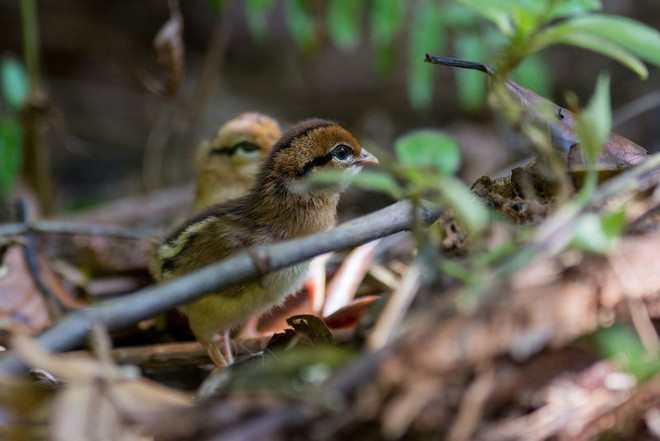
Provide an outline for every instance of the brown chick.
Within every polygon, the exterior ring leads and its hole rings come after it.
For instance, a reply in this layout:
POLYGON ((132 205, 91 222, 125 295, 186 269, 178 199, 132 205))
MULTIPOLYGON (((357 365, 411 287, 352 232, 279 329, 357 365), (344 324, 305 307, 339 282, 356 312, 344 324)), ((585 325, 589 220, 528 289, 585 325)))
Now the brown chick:
MULTIPOLYGON (((258 174, 255 184, 246 195, 223 204, 214 205, 185 222, 164 241, 151 262, 151 270, 157 280, 166 280, 221 260, 236 252, 252 246, 296 238, 329 229, 335 224, 336 208, 343 186, 328 187, 307 192, 298 192, 299 185, 319 170, 340 170, 352 175, 358 173, 364 164, 377 164, 377 159, 362 147, 349 131, 330 121, 311 118, 290 128, 275 145, 258 174)), ((308 266, 305 262, 266 275, 259 280, 247 281, 199 299, 183 307, 195 335, 218 365, 227 364, 226 350, 227 330, 237 327, 252 315, 261 313, 281 302, 300 287, 308 266)))
MULTIPOLYGON (((261 165, 265 160, 272 147, 281 135, 281 129, 277 121, 269 116, 255 112, 247 112, 238 115, 221 126, 216 133, 215 137, 200 144, 197 152, 196 163, 197 182, 195 192, 194 208, 197 210, 242 196, 247 193, 252 186, 261 165)), ((259 316, 254 316, 246 323, 240 334, 249 337, 258 336, 258 326, 259 316)))
POLYGON ((241 114, 224 124, 218 131, 215 137, 202 143, 198 149, 196 161, 196 169, 198 180, 196 185, 194 206, 197 209, 224 202, 244 195, 251 187, 262 163, 267 157, 272 147, 282 134, 278 122, 271 117, 255 112, 241 114))

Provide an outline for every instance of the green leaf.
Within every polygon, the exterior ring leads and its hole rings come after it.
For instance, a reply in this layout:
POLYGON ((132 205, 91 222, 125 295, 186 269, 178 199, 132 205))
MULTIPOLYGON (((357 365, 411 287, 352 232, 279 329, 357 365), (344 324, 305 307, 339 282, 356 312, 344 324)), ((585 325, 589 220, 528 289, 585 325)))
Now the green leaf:
POLYGON ((546 64, 540 56, 533 55, 525 58, 511 74, 511 78, 542 96, 550 96, 552 91, 551 85, 552 81, 546 64))
POLYGON ((274 5, 274 0, 247 0, 244 2, 245 6, 246 19, 248 27, 253 36, 258 40, 263 40, 267 33, 267 27, 268 23, 267 20, 268 14, 274 5))
POLYGON ((567 0, 559 2, 554 2, 554 3, 547 17, 547 20, 551 20, 559 17, 563 17, 586 13, 587 12, 596 11, 602 9, 602 2, 599 0, 567 0))
POLYGON ((591 164, 595 163, 611 130, 611 121, 612 117, 611 112, 609 84, 609 75, 600 75, 597 82, 596 89, 586 109, 578 115, 576 131, 581 142, 581 146, 591 164))
POLYGON ((622 221, 619 214, 610 218, 601 219, 595 214, 591 213, 580 218, 575 226, 572 242, 572 246, 587 252, 599 254, 605 254, 610 252, 619 239, 623 228, 622 221))
POLYGON ((281 350, 264 357, 259 362, 244 366, 234 371, 226 390, 236 391, 273 390, 288 396, 292 396, 314 402, 322 402, 334 397, 326 397, 317 393, 318 387, 323 385, 331 376, 335 372, 352 360, 355 355, 354 351, 336 346, 324 345, 315 346, 301 346, 288 350, 281 350))
POLYGON ((379 172, 368 170, 363 170, 352 179, 352 184, 364 189, 384 193, 389 195, 396 199, 401 199, 403 196, 403 191, 398 183, 391 175, 379 172))
POLYGON ((609 237, 619 237, 623 234, 626 223, 626 214, 625 210, 621 209, 607 214, 602 218, 601 222, 604 233, 609 237))
MULTIPOLYGON (((462 107, 469 110, 475 110, 481 107, 486 93, 486 81, 487 77, 481 72, 473 70, 461 70, 456 73, 459 102, 462 107)), ((481 36, 473 32, 466 32, 460 34, 456 39, 456 51, 459 58, 466 60, 483 60, 485 55, 484 52, 485 47, 484 42, 481 36)))
POLYGON ((372 0, 369 16, 370 18, 371 41, 378 47, 382 47, 390 44, 403 23, 405 2, 401 0, 372 0))
POLYGON ((405 15, 405 3, 400 0, 372 0, 372 5, 369 12, 370 24, 370 35, 371 41, 374 47, 374 63, 377 74, 382 78, 393 70, 396 65, 397 57, 397 51, 393 42, 395 36, 402 26, 405 15))
POLYGON ((628 18, 604 14, 592 14, 573 19, 566 23, 556 26, 559 28, 567 27, 573 30, 592 34, 599 37, 621 46, 645 60, 656 65, 660 66, 660 32, 657 30, 639 22, 628 18))
POLYGON ((601 356, 615 360, 621 367, 634 375, 637 379, 642 380, 646 379, 660 372, 660 358, 658 353, 647 353, 634 330, 628 326, 620 323, 616 323, 608 328, 603 328, 599 329, 592 334, 591 338, 595 343, 597 349, 601 356))
POLYGON ((544 2, 535 1, 531 3, 515 5, 511 8, 512 19, 515 25, 516 33, 514 37, 515 40, 527 40, 537 29, 540 25, 543 18, 542 14, 544 11, 544 2))
POLYGON ((442 20, 442 11, 433 0, 418 0, 411 28, 409 44, 409 66, 408 93, 411 104, 417 110, 425 110, 431 107, 433 89, 433 68, 423 61, 426 53, 443 52, 445 36, 442 20))
POLYGON ((344 185, 352 184, 364 189, 381 192, 389 195, 396 199, 403 199, 403 191, 401 187, 393 177, 385 173, 369 170, 364 170, 354 176, 348 176, 345 172, 337 170, 322 170, 314 174, 309 181, 301 186, 300 191, 306 191, 312 188, 324 187, 337 184, 344 185))
POLYGON ((510 1, 492 0, 458 0, 458 3, 472 10, 478 14, 494 23, 504 35, 512 36, 514 32, 513 22, 512 22, 509 11, 511 10, 512 5, 510 1))
POLYGON ((420 130, 400 137, 395 144, 395 150, 400 161, 405 166, 418 167, 422 168, 429 167, 434 167, 443 174, 450 175, 456 173, 460 165, 460 149, 454 140, 441 132, 432 130, 420 130))
POLYGON ((284 2, 286 23, 294 39, 300 48, 306 51, 310 50, 317 44, 316 32, 313 24, 313 20, 308 13, 307 8, 308 3, 304 0, 289 0, 284 2))
POLYGON ((573 29, 570 24, 573 20, 569 20, 566 24, 554 26, 546 29, 538 34, 529 52, 530 54, 552 45, 557 44, 565 44, 580 47, 600 53, 616 60, 632 70, 642 78, 647 78, 648 72, 644 64, 632 53, 623 47, 607 38, 577 29, 573 29))
POLYGON ((10 56, 4 56, 0 65, 0 80, 2 84, 3 95, 10 109, 15 110, 19 110, 23 105, 27 97, 29 88, 27 75, 23 66, 18 60, 10 56))
MULTIPOLYGON (((451 25, 455 29, 473 29, 480 26, 481 16, 465 6, 454 3, 448 3, 443 9, 443 23, 451 25)), ((502 35, 500 32, 498 35, 502 35)))
POLYGON ((0 120, 0 194, 5 195, 9 192, 20 172, 22 159, 22 131, 21 127, 17 121, 9 119, 0 120))
POLYGON ((451 176, 442 176, 438 187, 444 204, 454 212, 461 223, 467 229, 470 234, 475 235, 483 232, 488 225, 490 216, 488 210, 479 198, 461 181, 451 176))
POLYGON ((214 13, 218 14, 222 11, 223 1, 224 0, 208 0, 208 2, 210 6, 214 13))
POLYGON ((397 61, 397 53, 393 46, 383 46, 375 50, 374 59, 375 66, 376 72, 380 77, 381 79, 393 71, 397 61))
POLYGON ((361 28, 362 2, 351 0, 330 0, 328 4, 328 10, 327 15, 329 36, 335 46, 345 50, 355 47, 359 40, 360 32, 361 28))

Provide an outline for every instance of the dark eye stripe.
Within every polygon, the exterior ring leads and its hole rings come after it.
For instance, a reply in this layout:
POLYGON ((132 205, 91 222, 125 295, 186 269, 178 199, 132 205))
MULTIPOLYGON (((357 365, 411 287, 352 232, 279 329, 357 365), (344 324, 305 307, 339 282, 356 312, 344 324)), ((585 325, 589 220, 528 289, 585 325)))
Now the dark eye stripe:
POLYGON ((248 141, 243 141, 236 144, 231 147, 224 147, 214 148, 209 151, 209 155, 223 155, 232 156, 239 150, 243 150, 247 152, 256 151, 260 150, 260 147, 256 144, 252 142, 248 141))
POLYGON ((306 163, 298 174, 298 177, 302 177, 306 175, 310 172, 316 167, 324 165, 331 161, 333 157, 332 152, 331 152, 322 156, 314 158, 314 159, 306 163))
POLYGON ((302 177, 308 174, 312 170, 316 167, 322 166, 326 164, 332 160, 337 154, 339 148, 346 149, 349 155, 353 155, 353 150, 351 147, 341 144, 323 156, 317 157, 310 161, 305 164, 302 169, 297 175, 298 177, 302 177))
POLYGON ((235 151, 231 148, 226 148, 220 147, 222 148, 214 148, 209 151, 209 156, 218 155, 220 156, 223 155, 231 156, 234 152, 235 151))

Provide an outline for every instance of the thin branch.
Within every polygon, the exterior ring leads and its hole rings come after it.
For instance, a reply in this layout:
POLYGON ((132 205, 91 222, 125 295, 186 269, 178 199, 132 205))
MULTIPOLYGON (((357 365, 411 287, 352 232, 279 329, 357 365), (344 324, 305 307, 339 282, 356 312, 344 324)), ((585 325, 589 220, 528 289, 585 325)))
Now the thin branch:
MULTIPOLYGON (((54 322, 62 318, 63 313, 63 309, 61 304, 44 280, 41 269, 38 252, 38 239, 32 231, 26 233, 24 238, 23 255, 25 264, 32 279, 34 284, 40 292, 42 296, 48 312, 49 318, 54 322)), ((18 221, 25 222, 29 221, 28 216, 24 201, 20 201, 16 206, 18 221)))
POLYGON ((660 91, 656 91, 651 93, 650 93, 636 99, 623 106, 616 111, 613 117, 612 126, 615 127, 622 125, 631 120, 641 115, 642 114, 654 109, 660 105, 660 91))
POLYGON ((221 76, 227 49, 232 33, 232 19, 231 8, 234 2, 228 1, 223 4, 222 19, 216 19, 209 41, 209 45, 204 57, 201 74, 195 92, 194 104, 190 110, 190 114, 185 140, 186 152, 195 151, 198 141, 198 133, 203 117, 214 94, 221 76))
POLYGON ((24 149, 24 163, 28 181, 38 197, 41 210, 47 214, 52 210, 53 201, 52 194, 52 179, 50 154, 44 143, 43 131, 44 127, 44 117, 47 113, 49 105, 47 96, 42 86, 40 78, 40 59, 39 26, 36 0, 21 0, 20 4, 23 45, 23 51, 29 82, 29 95, 23 109, 24 149))
POLYGON ((210 441, 229 440, 240 440, 245 441, 269 439, 273 439, 282 430, 293 425, 299 425, 305 416, 310 413, 308 409, 306 411, 301 405, 296 406, 286 406, 262 415, 249 419, 244 419, 234 426, 224 430, 216 436, 209 438, 210 441))
POLYGON ((73 222, 59 221, 39 221, 28 223, 19 223, 0 225, 0 236, 19 235, 31 233, 52 234, 82 235, 101 236, 109 236, 127 239, 142 239, 159 237, 159 231, 154 229, 134 228, 130 228, 112 225, 94 224, 82 224, 73 222))
MULTIPOLYGON (((347 249, 409 228, 413 219, 411 205, 407 202, 399 202, 381 210, 343 224, 332 230, 306 237, 276 244, 257 247, 237 254, 230 258, 169 282, 146 288, 120 300, 104 302, 95 307, 71 313, 60 322, 39 336, 37 341, 45 348, 52 351, 63 351, 75 348, 83 342, 92 324, 98 322, 105 324, 109 330, 119 329, 196 299, 230 285, 261 274, 261 269, 256 266, 251 256, 255 253, 264 257, 269 271, 274 271, 328 252, 347 249)), ((26 368, 10 350, 0 360, 0 370, 11 373, 20 373, 26 368)), ((434 208, 422 207, 421 218, 426 222, 430 222, 439 216, 441 210, 434 208)))

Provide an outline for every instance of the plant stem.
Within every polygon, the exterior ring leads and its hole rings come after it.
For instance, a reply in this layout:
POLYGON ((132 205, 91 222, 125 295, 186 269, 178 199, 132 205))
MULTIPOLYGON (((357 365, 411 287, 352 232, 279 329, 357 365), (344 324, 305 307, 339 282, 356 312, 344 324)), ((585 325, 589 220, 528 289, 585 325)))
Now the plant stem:
POLYGON ((32 91, 39 88, 39 34, 37 22, 36 0, 21 0, 20 5, 23 43, 23 51, 29 79, 30 89, 32 91))
POLYGON ((20 5, 23 45, 23 53, 29 81, 29 95, 23 111, 24 149, 24 155, 25 173, 30 186, 36 194, 44 214, 52 212, 52 202, 50 160, 48 149, 44 147, 43 138, 43 119, 47 109, 47 98, 40 82, 39 35, 36 0, 21 0, 20 5))

